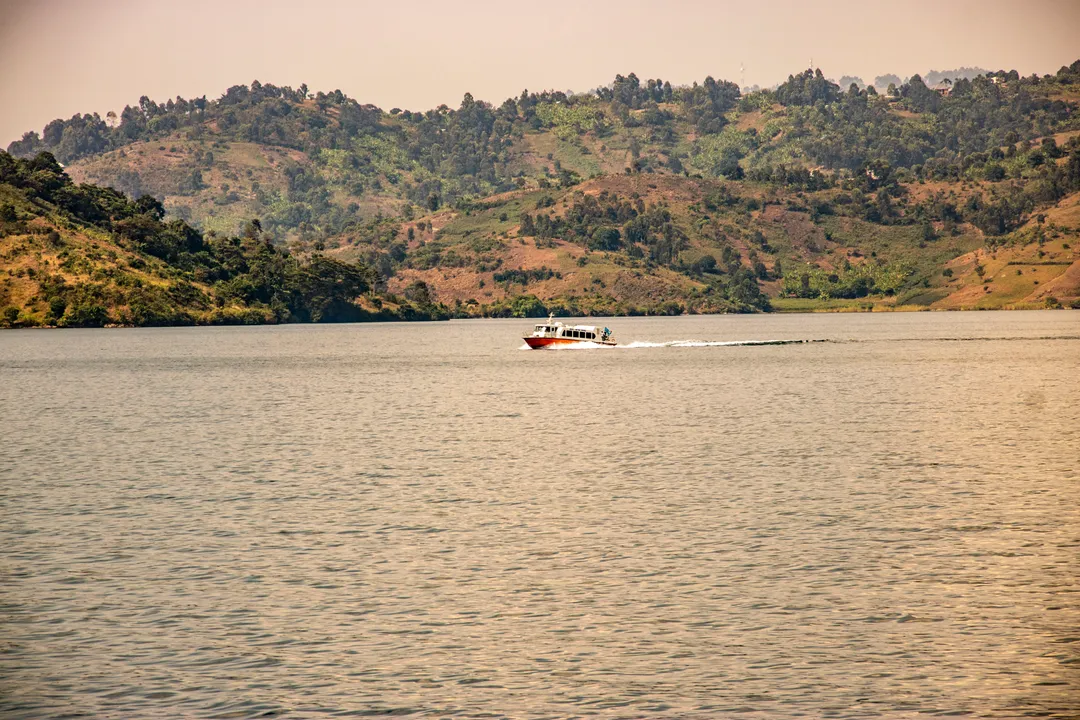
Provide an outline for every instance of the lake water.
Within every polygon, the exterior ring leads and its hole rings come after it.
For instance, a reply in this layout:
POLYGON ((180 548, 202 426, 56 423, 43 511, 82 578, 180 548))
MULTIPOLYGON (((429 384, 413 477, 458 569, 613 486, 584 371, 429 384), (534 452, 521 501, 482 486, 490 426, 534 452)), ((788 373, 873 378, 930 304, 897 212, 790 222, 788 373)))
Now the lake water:
POLYGON ((7 717, 316 717, 342 715, 547 718, 857 717, 931 715, 1078 717, 1080 704, 1080 312, 626 318, 603 320, 630 349, 521 351, 531 320, 368 325, 0 332, 0 715, 7 717), (810 344, 701 346, 687 341, 828 340, 810 344))

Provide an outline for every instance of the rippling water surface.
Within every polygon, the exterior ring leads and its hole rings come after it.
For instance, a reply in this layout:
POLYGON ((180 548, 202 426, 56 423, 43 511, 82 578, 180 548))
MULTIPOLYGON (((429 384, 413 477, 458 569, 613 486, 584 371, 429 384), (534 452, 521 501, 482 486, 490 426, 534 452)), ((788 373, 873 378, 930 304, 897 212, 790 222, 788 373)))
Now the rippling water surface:
POLYGON ((85 331, 0 332, 0 713, 5 717, 225 717, 371 715, 543 718, 873 717, 924 714, 1077 717, 1080 703, 1080 312, 614 319, 605 321, 631 349, 519 351, 528 320, 418 324, 85 331), (730 345, 745 340, 829 340, 802 344, 730 345))

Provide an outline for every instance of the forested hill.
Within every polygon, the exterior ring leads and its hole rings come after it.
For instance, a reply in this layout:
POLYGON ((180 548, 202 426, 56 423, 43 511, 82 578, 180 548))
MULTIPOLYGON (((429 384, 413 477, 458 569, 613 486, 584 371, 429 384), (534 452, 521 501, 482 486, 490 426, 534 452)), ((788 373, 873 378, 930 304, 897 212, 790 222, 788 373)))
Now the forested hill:
POLYGON ((844 176, 877 164, 905 170, 911 179, 1006 181, 1026 174, 1002 152, 1009 145, 1079 129, 1080 61, 1052 76, 1023 78, 1012 72, 955 81, 946 98, 915 76, 886 96, 872 88, 841 88, 813 70, 794 75, 776 89, 742 95, 736 83, 708 78, 685 88, 628 75, 593 93, 569 96, 561 92, 526 92, 495 106, 466 95, 457 110, 444 106, 423 112, 384 110, 352 100, 339 91, 324 93, 258 83, 232 87, 217 100, 177 98, 159 103, 145 97, 116 116, 79 115, 47 124, 40 136, 32 131, 7 149, 13 156, 28 157, 47 149, 79 180, 105 183, 136 197, 148 193, 162 200, 170 213, 209 229, 232 233, 251 217, 259 217, 265 229, 277 237, 324 238, 379 215, 398 215, 411 203, 417 209, 547 183, 564 186, 597 175, 627 171, 773 180, 791 169, 815 169, 844 176))
POLYGON ((1075 208, 1080 182, 1080 60, 1052 75, 1021 77, 1014 71, 971 75, 970 69, 930 86, 918 75, 881 91, 853 82, 845 89, 812 69, 794 75, 775 89, 742 93, 735 83, 710 79, 687 86, 623 75, 592 93, 527 92, 496 105, 466 95, 458 108, 386 111, 343 95, 255 83, 232 87, 219 99, 142 101, 115 116, 81 115, 53 122, 9 146, 10 154, 27 159, 48 150, 72 179, 158 200, 167 223, 183 220, 209 242, 242 234, 258 218, 258 236, 293 256, 360 261, 392 292, 442 302, 456 315, 553 310, 570 313, 712 311, 807 307, 819 301, 938 307, 1014 307, 1073 302, 1080 282, 1073 255, 1080 218, 1075 208))
POLYGON ((73 184, 50 153, 44 152, 27 161, 0 153, 0 327, 51 325, 66 327, 99 327, 109 324, 137 325, 244 324, 446 318, 446 310, 426 297, 419 304, 378 294, 379 278, 372 268, 315 254, 301 258, 267 240, 258 221, 250 221, 240 237, 205 237, 182 220, 165 220, 162 205, 150 195, 133 201, 111 188, 73 184))

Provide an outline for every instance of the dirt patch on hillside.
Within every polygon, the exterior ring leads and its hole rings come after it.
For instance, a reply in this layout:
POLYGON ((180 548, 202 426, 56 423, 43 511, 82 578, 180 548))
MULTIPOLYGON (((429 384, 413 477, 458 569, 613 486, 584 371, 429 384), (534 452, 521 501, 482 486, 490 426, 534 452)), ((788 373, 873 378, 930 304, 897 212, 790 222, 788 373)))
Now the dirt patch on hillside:
POLYGON ((804 254, 815 254, 825 249, 829 243, 825 239, 824 230, 813 223, 808 213, 788 210, 776 205, 769 205, 761 214, 761 219, 771 227, 769 234, 771 238, 775 238, 778 234, 790 244, 792 248, 804 254))
POLYGON ((1080 299, 1080 259, 1070 265, 1061 275, 1043 284, 1023 300, 1027 302, 1038 303, 1052 297, 1060 301, 1080 299))
POLYGON ((759 131, 763 128, 766 121, 762 111, 758 110, 739 115, 735 123, 736 129, 744 132, 752 128, 759 131))
POLYGON ((966 201, 969 197, 975 194, 988 192, 995 184, 987 181, 968 181, 964 183, 937 181, 929 181, 921 183, 909 183, 904 185, 910 200, 915 203, 922 202, 935 195, 940 195, 948 199, 955 204, 959 205, 966 201))
POLYGON ((677 176, 654 174, 634 174, 632 175, 609 175, 583 183, 576 188, 588 195, 597 195, 603 191, 617 194, 621 197, 628 197, 637 194, 649 202, 664 200, 673 205, 691 203, 700 198, 704 182, 677 176))
MULTIPOLYGON (((1054 207, 1034 213, 1032 218, 1025 224, 1023 229, 1028 229, 1038 225, 1036 215, 1043 214, 1047 223, 1052 223, 1061 229, 1074 232, 1080 230, 1080 193, 1073 193, 1060 200, 1054 207)), ((1079 240, 1080 238, 1073 238, 1079 240)))

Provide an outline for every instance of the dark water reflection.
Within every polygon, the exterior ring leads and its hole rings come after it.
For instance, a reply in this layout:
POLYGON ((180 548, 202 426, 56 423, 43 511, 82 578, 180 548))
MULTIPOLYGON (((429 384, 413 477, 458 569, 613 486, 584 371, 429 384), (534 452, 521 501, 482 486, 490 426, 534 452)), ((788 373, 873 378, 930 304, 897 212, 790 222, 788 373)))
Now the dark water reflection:
POLYGON ((862 717, 931 714, 1076 717, 1080 707, 1080 315, 1075 312, 611 319, 622 341, 828 339, 815 344, 519 352, 523 321, 361 326, 0 333, 0 522, 0 713, 7 717, 227 717, 404 714, 463 717, 862 717))

